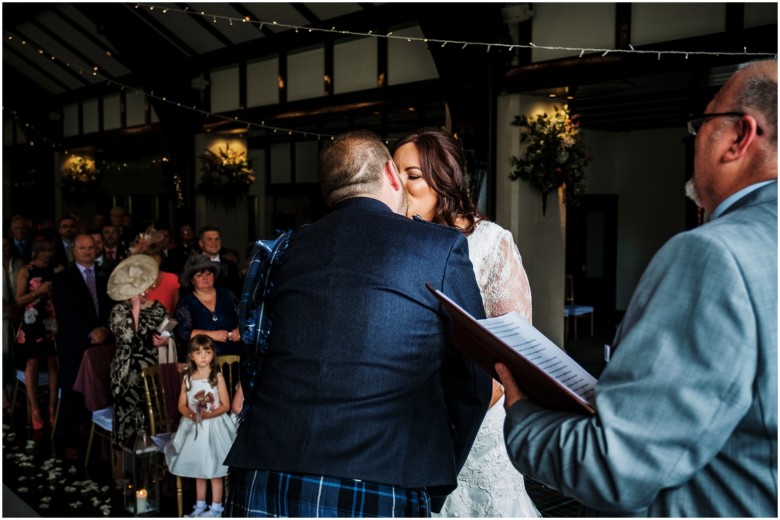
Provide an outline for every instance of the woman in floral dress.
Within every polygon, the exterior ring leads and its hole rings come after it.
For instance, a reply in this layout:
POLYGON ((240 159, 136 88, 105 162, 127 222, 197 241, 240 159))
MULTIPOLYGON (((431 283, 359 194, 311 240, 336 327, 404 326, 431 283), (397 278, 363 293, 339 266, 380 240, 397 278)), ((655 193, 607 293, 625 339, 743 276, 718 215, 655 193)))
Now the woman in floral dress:
POLYGON ((114 412, 112 430, 112 442, 115 449, 119 450, 133 440, 135 431, 145 425, 145 391, 141 373, 144 368, 158 364, 158 347, 168 342, 155 331, 167 313, 162 304, 147 300, 147 291, 157 278, 158 268, 155 260, 144 254, 136 254, 127 258, 116 267, 109 278, 108 295, 119 303, 114 306, 109 317, 109 327, 115 338, 117 349, 111 365, 111 390, 114 401, 114 412))
MULTIPOLYGON (((39 363, 41 359, 47 359, 49 379, 49 423, 54 424, 54 413, 57 396, 57 362, 54 339, 57 331, 57 326, 54 307, 52 301, 52 282, 56 267, 52 265, 54 253, 54 244, 50 241, 35 241, 32 247, 32 261, 18 271, 16 283, 16 303, 23 308, 23 319, 16 336, 16 344, 14 356, 18 368, 25 371, 26 388, 33 428, 39 430, 45 427, 38 400, 38 385, 39 363)), ((56 266, 60 271, 62 266, 56 266)))

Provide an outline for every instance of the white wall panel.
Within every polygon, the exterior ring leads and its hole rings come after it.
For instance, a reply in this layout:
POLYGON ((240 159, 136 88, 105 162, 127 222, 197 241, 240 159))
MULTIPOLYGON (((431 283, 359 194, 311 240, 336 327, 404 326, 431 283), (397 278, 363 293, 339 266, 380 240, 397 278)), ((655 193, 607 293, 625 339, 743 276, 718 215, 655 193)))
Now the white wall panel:
POLYGON ((334 44, 334 94, 377 88, 377 38, 364 38, 357 40, 334 44))
POLYGON ((237 110, 240 108, 239 99, 239 70, 238 66, 233 66, 227 68, 212 70, 210 74, 211 110, 213 113, 217 113, 237 110))
MULTIPOLYGON (((438 72, 426 43, 414 41, 410 42, 404 39, 398 39, 390 38, 388 42, 388 85, 396 85, 411 82, 438 78, 438 72)), ((393 35, 423 38, 423 33, 419 26, 393 31, 393 35)))
POLYGON ((247 63, 247 103, 248 107, 253 107, 279 103, 278 75, 279 62, 277 57, 261 60, 253 62, 247 63))
POLYGON ((711 3, 633 3, 631 21, 631 43, 636 46, 709 34, 725 31, 725 19, 726 7, 724 3, 715 4, 711 3))
MULTIPOLYGON (((614 48, 615 22, 615 5, 610 3, 599 4, 589 3, 536 3, 531 5, 533 9, 532 41, 536 45, 579 48, 614 48)), ((562 50, 532 49, 532 61, 537 62, 579 55, 580 51, 562 50)))
POLYGON ((83 102, 83 133, 85 134, 94 133, 99 131, 99 99, 90 99, 83 102))
POLYGON ((325 94, 323 79, 324 73, 324 47, 287 55, 287 100, 292 101, 320 97, 325 94))
POLYGON ((145 97, 143 93, 139 92, 129 92, 126 96, 126 126, 129 127, 142 125, 146 123, 145 118, 145 97))
POLYGON ((105 130, 119 129, 121 126, 121 105, 120 94, 116 94, 108 95, 103 98, 103 125, 105 130))

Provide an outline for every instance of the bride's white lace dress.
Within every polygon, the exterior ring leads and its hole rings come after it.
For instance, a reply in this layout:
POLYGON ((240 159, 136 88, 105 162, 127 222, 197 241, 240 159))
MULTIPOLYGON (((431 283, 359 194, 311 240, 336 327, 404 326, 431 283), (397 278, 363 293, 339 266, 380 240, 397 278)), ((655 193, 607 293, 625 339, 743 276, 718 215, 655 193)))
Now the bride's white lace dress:
MULTIPOLYGON (((447 499, 439 516, 454 517, 536 517, 541 516, 525 490, 523 477, 512 465, 506 452, 503 431, 505 412, 503 405, 504 396, 489 410, 481 426, 464 466, 458 476, 458 487, 447 499)), ((481 221, 474 232, 468 237, 469 255, 473 265, 487 316, 494 317, 515 310, 531 322, 531 292, 520 254, 509 231, 489 221, 481 221)))

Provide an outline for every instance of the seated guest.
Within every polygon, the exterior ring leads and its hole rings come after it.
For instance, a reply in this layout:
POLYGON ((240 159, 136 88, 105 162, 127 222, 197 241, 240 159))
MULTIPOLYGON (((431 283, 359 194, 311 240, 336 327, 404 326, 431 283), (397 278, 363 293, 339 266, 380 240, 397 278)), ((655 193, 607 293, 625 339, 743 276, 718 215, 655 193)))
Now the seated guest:
MULTIPOLYGON (((181 286, 192 290, 182 296, 177 305, 175 315, 178 324, 175 330, 178 344, 186 346, 194 335, 203 334, 211 338, 215 343, 217 355, 235 354, 240 356, 242 347, 238 326, 238 297, 225 287, 215 287, 215 276, 219 269, 219 264, 210 260, 207 255, 195 255, 188 259, 179 280, 181 286)), ((186 357, 182 352, 178 359, 182 360, 186 357)))

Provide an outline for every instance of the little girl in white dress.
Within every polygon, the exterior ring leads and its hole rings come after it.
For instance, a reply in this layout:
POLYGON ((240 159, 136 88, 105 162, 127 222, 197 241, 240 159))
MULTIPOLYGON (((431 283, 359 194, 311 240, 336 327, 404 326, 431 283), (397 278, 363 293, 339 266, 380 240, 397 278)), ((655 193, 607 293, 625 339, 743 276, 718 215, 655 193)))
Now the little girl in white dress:
POLYGON ((229 417, 230 403, 227 387, 216 360, 213 341, 205 335, 196 335, 189 341, 188 366, 182 384, 178 408, 182 415, 179 427, 165 453, 168 468, 172 474, 196 479, 196 505, 189 517, 220 517, 222 513, 223 478, 229 470, 223 463, 236 435, 235 422, 229 417), (212 500, 210 507, 206 509, 207 482, 211 480, 212 500))

